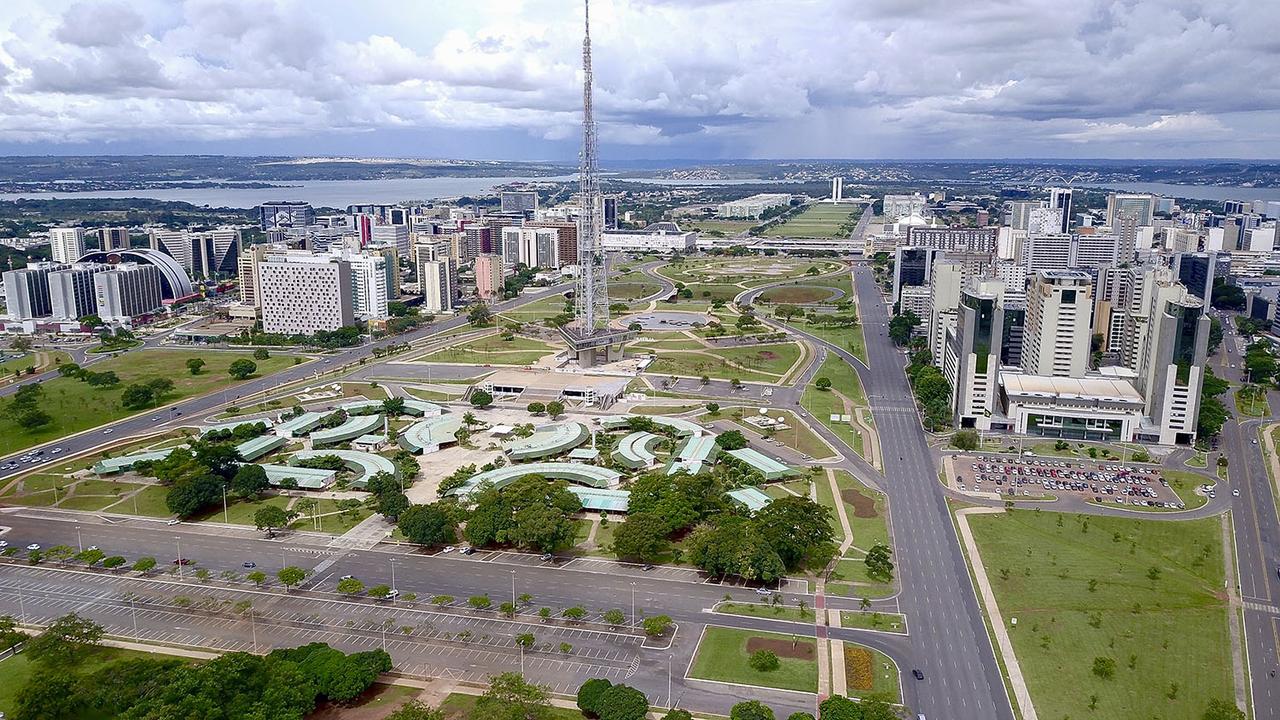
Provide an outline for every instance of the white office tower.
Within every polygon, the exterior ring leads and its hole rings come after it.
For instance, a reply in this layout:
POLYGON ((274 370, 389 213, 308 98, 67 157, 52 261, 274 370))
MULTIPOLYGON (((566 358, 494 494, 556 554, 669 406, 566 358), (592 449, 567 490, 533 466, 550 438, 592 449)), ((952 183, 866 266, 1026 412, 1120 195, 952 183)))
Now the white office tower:
POLYGON ((1027 231, 1006 227, 1000 227, 997 237, 997 248, 996 255, 998 260, 1016 261, 1021 255, 1021 249, 1028 235, 1027 231))
POLYGON ((8 318, 17 322, 50 316, 52 308, 49 293, 48 277, 50 273, 67 268, 65 264, 47 262, 31 264, 24 268, 4 272, 2 276, 4 287, 8 318))
POLYGON ((1143 279, 1144 293, 1142 312, 1137 329, 1136 388, 1145 400, 1145 413, 1153 427, 1141 429, 1144 435, 1156 435, 1153 439, 1162 444, 1191 444, 1195 438, 1210 323, 1202 302, 1187 291, 1174 277, 1171 269, 1160 267, 1148 270, 1143 279))
POLYGON ((1099 267, 1133 260, 1133 247, 1123 250, 1121 238, 1114 235, 1082 235, 1060 233, 1047 235, 1030 235, 1023 243, 1020 264, 1025 265, 1031 274, 1044 270, 1053 270, 1083 267, 1099 267))
POLYGON ((539 200, 537 191, 502 191, 500 195, 500 213, 517 213, 534 212, 538 210, 539 200))
POLYGON ((1261 226, 1245 229, 1239 244, 1241 249, 1254 252, 1270 252, 1275 249, 1277 230, 1276 224, 1272 223, 1265 226, 1261 226))
POLYGON ((240 294, 240 304, 260 309, 262 304, 261 296, 258 287, 258 274, 260 265, 269 254, 284 254, 288 252, 288 247, 284 244, 264 244, 251 245, 238 259, 238 286, 240 294))
POLYGON ((352 252, 344 248, 334 248, 329 255, 348 264, 350 268, 352 295, 352 307, 355 318, 359 320, 383 320, 389 317, 387 306, 391 296, 387 268, 387 257, 381 254, 372 252, 365 253, 352 252))
POLYGON ((371 244, 379 244, 394 247, 401 257, 408 257, 410 249, 410 233, 408 225, 374 225, 371 229, 371 244))
POLYGON ((554 228, 544 228, 508 226, 502 228, 502 254, 504 263, 513 267, 518 263, 531 268, 556 269, 560 267, 558 247, 559 243, 559 231, 554 228))
POLYGON ((833 177, 831 183, 832 190, 831 195, 832 202, 837 203, 843 201, 843 177, 833 177))
POLYGON ((96 314, 97 310, 94 278, 96 274, 109 269, 108 265, 96 263, 73 264, 70 268, 49 273, 48 278, 51 313, 54 320, 71 321, 90 315, 96 314))
POLYGON ((106 251, 115 250, 126 250, 130 248, 130 241, 128 227, 104 227, 96 230, 95 233, 97 237, 99 249, 106 251))
POLYGON ((238 264, 240 240, 240 230, 233 228, 221 228, 202 232, 152 230, 149 235, 151 248, 170 255, 193 277, 211 278, 220 275, 238 274, 238 264))
POLYGON ((1166 227, 1162 229, 1164 234, 1163 247, 1171 253, 1193 253, 1198 252, 1200 243, 1200 235, 1198 231, 1192 229, 1175 227, 1166 227))
POLYGON ((427 313, 441 313, 453 310, 455 293, 450 270, 450 261, 446 260, 419 260, 418 275, 423 297, 422 310, 427 313))
POLYGON ((1026 230, 1031 234, 1035 235, 1060 233, 1062 225, 1061 213, 1059 209, 1047 207, 1037 207, 1029 211, 1026 230))
POLYGON ((727 219, 758 219, 766 212, 775 208, 784 208, 789 206, 791 201, 791 195, 787 193, 765 193, 723 203, 717 206, 716 213, 717 217, 727 219))
POLYGON ((886 224, 893 223, 901 219, 913 216, 925 217, 927 202, 925 197, 918 193, 909 195, 901 195, 887 194, 883 197, 882 206, 882 215, 886 224))
POLYGON ((53 261, 60 263, 74 263, 85 254, 84 229, 79 227, 65 227, 50 229, 50 241, 53 261))
POLYGON ((1128 217, 1134 220, 1137 226, 1153 226, 1157 198, 1153 195, 1146 194, 1112 193, 1108 195, 1106 215, 1108 227, 1116 229, 1121 217, 1128 217))
POLYGON ((1060 212, 1060 225, 1057 232, 1066 233, 1070 231, 1073 203, 1072 188, 1050 188, 1049 207, 1060 212))
POLYGON ((1025 298, 1027 286, 1028 272, 1025 266, 1011 262, 996 262, 993 267, 993 274, 1005 287, 1003 295, 1006 298, 1025 298))
POLYGON ((1001 356, 1001 345, 1004 333, 1002 300, 1005 286, 999 281, 976 282, 961 292, 954 328, 948 332, 943 347, 942 373, 952 384, 956 427, 990 430, 992 414, 997 412, 997 393, 1001 356))
POLYGON ((260 296, 264 332, 291 335, 310 335, 321 330, 335 330, 355 323, 351 270, 348 263, 332 256, 295 252, 269 256, 258 265, 258 292, 260 296))
POLYGON ((160 272, 156 266, 133 263, 119 263, 111 269, 94 274, 95 296, 98 316, 107 324, 130 325, 133 318, 153 313, 162 307, 160 272))
POLYGON ((1092 278, 1087 273, 1069 270, 1045 270, 1036 274, 1028 291, 1022 360, 1024 372, 1031 375, 1082 378, 1087 370, 1090 350, 1092 303, 1092 278))

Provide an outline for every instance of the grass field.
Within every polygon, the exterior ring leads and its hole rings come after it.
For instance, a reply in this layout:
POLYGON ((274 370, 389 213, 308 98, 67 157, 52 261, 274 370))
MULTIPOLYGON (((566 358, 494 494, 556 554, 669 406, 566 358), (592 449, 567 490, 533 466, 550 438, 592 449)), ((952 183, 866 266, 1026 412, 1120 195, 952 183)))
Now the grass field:
POLYGON ((608 286, 609 298, 613 301, 631 302, 652 295, 660 290, 661 286, 654 282, 637 282, 610 282, 608 286))
POLYGON ((1271 415, 1269 405, 1265 396, 1252 400, 1242 397, 1241 390, 1236 390, 1234 394, 1235 408, 1243 415, 1250 417, 1267 417, 1271 415))
POLYGON ((695 220, 683 219, 678 223, 682 230, 694 230, 705 233, 721 233, 726 236, 736 235, 753 227, 758 223, 753 221, 743 220, 733 220, 699 219, 695 220))
POLYGON ((831 389, 826 391, 819 390, 811 384, 805 388, 802 398, 802 405, 815 417, 832 431, 847 445, 861 456, 866 457, 864 439, 860 430, 849 422, 831 419, 831 415, 843 415, 848 414, 839 393, 845 396, 856 406, 867 407, 867 401, 857 373, 840 357, 828 356, 814 378, 825 377, 832 382, 831 389))
POLYGON ((1003 616, 1019 618, 1010 636, 1039 715, 1049 718, 1076 717, 1108 720, 1157 717, 1167 720, 1199 719, 1210 699, 1233 697, 1221 537, 1218 518, 1169 522, 1018 510, 1011 513, 971 516, 969 520, 1003 616), (1114 677, 1103 679, 1091 671, 1097 657, 1115 661, 1114 677), (1090 697, 1097 695, 1096 709, 1089 709, 1090 697))
MULTIPOLYGON (((853 543, 849 551, 837 564, 829 578, 838 581, 842 580, 861 583, 852 590, 853 595, 872 597, 883 596, 892 590, 893 584, 874 579, 868 574, 864 559, 866 551, 876 544, 892 545, 889 534, 887 500, 884 495, 868 487, 844 471, 836 471, 836 480, 849 524, 853 534, 853 543)), ((819 482, 819 500, 833 508, 834 499, 830 497, 829 483, 819 482)))
POLYGON ((900 702, 901 695, 899 670, 888 657, 879 651, 849 642, 844 642, 844 652, 847 692, 850 697, 865 697, 874 696, 886 698, 895 703, 900 702))
MULTIPOLYGON (((771 411, 770 416, 776 418, 781 415, 788 428, 767 436, 776 440, 785 446, 814 458, 821 459, 833 456, 832 450, 823 440, 804 424, 790 411, 771 411)), ((728 416, 731 421, 756 433, 761 433, 760 429, 746 423, 732 415, 732 410, 741 410, 745 415, 758 413, 758 409, 751 407, 739 407, 726 410, 722 408, 720 417, 728 416)), ((705 422, 714 419, 704 414, 700 420, 705 422)))
POLYGON ((798 607, 783 605, 773 605, 765 603, 744 603, 724 602, 715 607, 715 611, 726 614, 805 622, 813 622, 815 618, 813 610, 807 607, 802 610, 798 607))
POLYGON ((854 327, 832 327, 820 325, 793 323, 793 326, 816 337, 820 338, 850 353, 860 360, 865 364, 868 362, 865 342, 861 324, 854 327))
POLYGON ((840 613, 840 626, 846 628, 858 628, 903 634, 907 633, 907 623, 904 615, 892 612, 852 611, 845 610, 840 613))
POLYGON ((518 336, 509 341, 503 341, 499 335, 491 335, 439 350, 422 358, 428 362, 474 364, 519 365, 528 365, 555 351, 552 347, 541 341, 518 336))
MULTIPOLYGON (((479 696, 455 693, 447 696, 439 708, 443 713, 444 720, 470 720, 479 696)), ((540 717, 546 720, 583 720, 584 716, 579 710, 568 708, 553 707, 540 717)))
POLYGON ((775 344, 722 348, 708 350, 711 354, 748 369, 780 376, 785 375, 800 357, 801 349, 797 343, 779 343, 775 344))
POLYGON ((110 512, 151 517, 169 517, 173 514, 168 510, 165 501, 168 492, 167 488, 160 486, 147 486, 133 496, 122 501, 110 508, 110 512))
POLYGON ((780 377, 743 369, 728 365, 722 358, 696 353, 675 351, 660 353, 652 364, 647 368, 646 373, 661 375, 672 375, 696 378, 705 375, 713 379, 731 380, 735 378, 743 381, 776 382, 780 377))
POLYGON ((761 293, 760 300, 767 303, 788 304, 812 304, 824 302, 835 298, 837 294, 832 292, 830 288, 824 286, 801 284, 797 280, 797 284, 775 287, 761 293))
POLYGON ((760 632, 707 625, 688 675, 694 678, 808 692, 817 692, 817 679, 816 643, 813 639, 777 633, 760 632), (777 670, 765 672, 752 669, 749 664, 748 642, 754 639, 775 646, 781 665, 777 670), (807 657, 784 657, 784 652, 790 655, 807 655, 807 657))
POLYGON ((221 505, 191 519, 194 521, 228 522, 234 524, 254 526, 253 515, 260 508, 269 505, 285 508, 290 498, 282 496, 270 496, 259 500, 247 501, 233 499, 229 497, 226 517, 225 521, 221 505))
POLYGON ((838 205, 815 203, 809 205, 800 213, 784 222, 771 225, 763 234, 767 237, 785 236, 790 237, 835 237, 841 225, 850 220, 855 220, 861 210, 861 206, 853 205, 838 205))
MULTIPOLYGON (((190 351, 155 350, 129 352, 91 366, 95 372, 114 371, 121 383, 113 388, 95 388, 72 378, 57 378, 43 382, 44 395, 39 407, 53 418, 49 424, 33 432, 19 428, 12 412, 0 413, 0 455, 11 453, 33 445, 104 424, 141 412, 125 409, 120 403, 121 395, 129 384, 157 378, 168 378, 174 382, 174 390, 162 400, 167 403, 237 384, 226 372, 233 360, 244 358, 252 359, 251 353, 207 352, 194 349, 190 351), (207 363, 200 375, 191 376, 184 366, 185 359, 198 356, 207 363)), ((259 375, 268 375, 293 365, 293 357, 285 355, 275 355, 265 360, 255 360, 259 375)))
POLYGON ((564 311, 565 299, 562 295, 554 295, 502 312, 499 317, 523 323, 535 323, 559 314, 564 311))
POLYGON ((294 529, 310 530, 314 528, 321 532, 341 534, 354 527, 372 514, 372 510, 363 506, 351 513, 340 513, 335 499, 318 499, 316 513, 320 516, 318 528, 314 525, 310 516, 300 517, 291 524, 294 529))

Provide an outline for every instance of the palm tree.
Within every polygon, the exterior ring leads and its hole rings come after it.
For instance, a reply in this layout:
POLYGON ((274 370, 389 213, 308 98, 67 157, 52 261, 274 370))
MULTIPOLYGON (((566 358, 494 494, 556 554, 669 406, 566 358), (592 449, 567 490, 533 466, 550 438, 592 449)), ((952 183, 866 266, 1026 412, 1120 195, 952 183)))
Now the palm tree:
POLYGON ((469 411, 464 413, 463 422, 467 427, 471 427, 479 422, 472 412, 469 411))

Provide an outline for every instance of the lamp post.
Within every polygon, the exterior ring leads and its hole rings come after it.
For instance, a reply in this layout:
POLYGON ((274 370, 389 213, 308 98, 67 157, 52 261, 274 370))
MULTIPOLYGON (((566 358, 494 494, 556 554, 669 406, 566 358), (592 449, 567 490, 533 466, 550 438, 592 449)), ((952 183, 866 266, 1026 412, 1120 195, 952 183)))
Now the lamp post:
MULTIPOLYGON (((396 590, 395 569, 395 558, 390 558, 391 578, 391 587, 394 592, 396 590)), ((393 603, 394 601, 394 595, 393 597, 393 603)))
POLYGON ((674 708, 674 700, 672 694, 672 666, 673 654, 669 654, 668 659, 668 708, 674 708))
POLYGON ((77 536, 78 549, 82 554, 84 550, 81 533, 81 529, 79 525, 76 525, 75 528, 77 536))
POLYGON ((634 629, 636 622, 635 597, 636 583, 631 581, 631 625, 634 629))
POLYGON ((135 600, 132 594, 129 599, 132 618, 133 632, 135 637, 139 636, 138 630, 135 600))
POLYGON ((516 572, 513 568, 511 571, 512 589, 512 598, 511 602, 514 609, 516 602, 516 572))
POLYGON ((222 498, 224 509, 224 522, 229 524, 229 520, 226 488, 225 484, 222 487, 222 498))
POLYGON ((175 540, 177 545, 177 559, 178 573, 180 580, 183 578, 183 563, 180 540, 180 536, 175 536, 175 540))

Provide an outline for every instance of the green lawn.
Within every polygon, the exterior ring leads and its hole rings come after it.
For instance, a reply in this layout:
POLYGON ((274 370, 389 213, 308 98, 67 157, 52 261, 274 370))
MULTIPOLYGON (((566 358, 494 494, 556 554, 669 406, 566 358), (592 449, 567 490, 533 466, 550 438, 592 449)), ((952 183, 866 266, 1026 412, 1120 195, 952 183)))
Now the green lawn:
POLYGON ((732 236, 754 227, 757 223, 752 221, 744 220, 740 221, 734 220, 699 219, 695 220, 683 219, 678 223, 682 230, 694 230, 705 233, 721 233, 726 236, 732 236))
POLYGON ((1170 486, 1177 494, 1187 509, 1195 509, 1207 503, 1208 499, 1205 495, 1195 493, 1194 489, 1199 485, 1213 483, 1210 479, 1196 473, 1168 470, 1161 470, 1161 476, 1168 481, 1170 486))
POLYGON ((47 364, 56 365, 62 362, 68 362, 72 359, 66 352, 41 350, 28 353, 20 357, 0 362, 0 380, 18 371, 25 372, 29 367, 39 367, 37 354, 42 352, 48 355, 47 364))
POLYGON ((813 610, 808 607, 802 610, 798 607, 783 605, 773 605, 765 603, 738 603, 727 602, 719 604, 715 609, 716 612, 728 614, 783 620, 810 622, 815 622, 815 617, 813 610))
POLYGON ((713 349, 709 352, 728 361, 751 370, 781 376, 785 375, 800 357, 801 349, 797 343, 782 343, 713 349))
POLYGON ((899 613, 869 611, 840 611, 841 627, 848 628, 857 628, 904 634, 908 631, 905 616, 899 613))
POLYGON ((300 517, 291 524, 291 528, 306 530, 318 529, 318 531, 339 534, 344 533, 354 527, 372 514, 371 510, 362 506, 358 509, 350 513, 338 513, 337 501, 332 499, 319 499, 316 512, 320 515, 318 528, 314 525, 310 516, 300 517))
POLYGON ((707 625, 688 675, 694 678, 799 691, 812 693, 817 691, 817 675, 816 646, 814 639, 806 637, 712 626, 707 625), (776 670, 765 672, 752 669, 748 663, 747 643, 752 638, 776 641, 802 651, 808 649, 808 659, 778 656, 782 665, 776 670))
POLYGON ((491 335, 455 346, 442 349, 421 358, 431 362, 515 365, 528 365, 555 351, 552 347, 540 341, 515 335, 512 340, 505 341, 498 335, 491 335))
MULTIPOLYGON (((864 560, 865 552, 877 543, 891 546, 888 529, 887 500, 884 495, 866 486, 845 471, 836 471, 836 478, 845 510, 854 538, 848 554, 838 562, 830 577, 834 580, 844 580, 862 583, 852 591, 854 595, 872 597, 881 596, 892 590, 892 584, 873 579, 868 573, 864 560)), ((824 483, 819 482, 819 499, 829 498, 829 493, 822 493, 824 483)))
MULTIPOLYGON (((95 388, 72 378, 55 378, 42 383, 44 394, 40 407, 53 418, 49 424, 34 432, 26 431, 18 426, 12 413, 0 413, 0 454, 8 454, 30 446, 101 425, 140 412, 155 412, 151 410, 135 411, 125 409, 120 403, 120 397, 129 384, 157 378, 169 378, 176 387, 162 402, 167 403, 237 384, 227 373, 228 366, 236 359, 252 359, 252 353, 209 352, 193 349, 189 351, 157 350, 135 351, 91 365, 95 372, 114 371, 121 383, 113 388, 95 388), (207 363, 200 375, 191 376, 184 366, 185 359, 200 356, 207 363)), ((256 360, 259 375, 268 375, 293 365, 293 357, 285 355, 276 355, 266 360, 256 360)))
MULTIPOLYGON (((770 411, 770 416, 776 418, 781 415, 788 428, 767 436, 803 454, 809 455, 813 458, 822 459, 834 456, 832 450, 823 439, 816 434, 791 411, 775 411, 770 411)), ((730 420, 739 425, 756 433, 761 433, 760 429, 746 423, 733 416, 732 411, 740 410, 744 413, 754 414, 759 411, 756 407, 721 409, 719 417, 725 417, 727 412, 730 420)), ((699 421, 715 419, 703 414, 699 421)))
POLYGON ((608 285, 609 297, 611 301, 629 302, 653 295, 661 290, 661 286, 651 280, 646 281, 642 279, 634 281, 610 281, 608 285))
POLYGON ((814 336, 822 339, 850 353, 860 360, 865 364, 868 363, 865 342, 861 325, 850 327, 837 327, 818 325, 793 323, 794 326, 814 336))
POLYGON ((1243 398, 1240 390, 1236 390, 1234 394, 1235 405, 1240 414, 1250 417, 1266 417, 1270 416, 1270 409, 1265 395, 1259 398, 1252 400, 1243 398))
POLYGON ((1010 635, 1038 713, 1045 718, 1070 717, 1112 719, 1160 717, 1164 720, 1199 719, 1210 699, 1234 697, 1219 519, 1167 522, 1019 510, 1004 514, 971 516, 969 520, 1003 616, 1019 618, 1010 635), (1115 677, 1103 680, 1091 671, 1097 657, 1115 660, 1115 677), (1098 696, 1097 709, 1088 709, 1090 695, 1098 696))
POLYGON ((890 698, 890 702, 901 702, 900 679, 900 672, 892 660, 879 651, 846 641, 844 646, 847 693, 849 697, 867 697, 872 695, 890 698), (860 653, 870 653, 870 688, 857 686, 858 673, 854 666, 854 661, 860 653))
POLYGON ((862 206, 856 205, 838 205, 815 203, 809 205, 799 214, 783 222, 774 224, 765 230, 764 236, 771 237, 779 236, 798 237, 832 237, 844 234, 838 231, 842 224, 851 221, 856 222, 862 206))
POLYGON ((126 499, 111 507, 110 511, 114 513, 137 515, 149 517, 170 517, 173 513, 169 511, 165 502, 169 488, 161 486, 147 486, 134 496, 126 499))
MULTIPOLYGON (((439 708, 444 714, 444 720, 470 720, 479 696, 456 693, 447 696, 439 708)), ((576 709, 553 707, 543 717, 547 720, 582 720, 585 716, 576 709)))
POLYGON ((760 301, 768 303, 791 304, 813 304, 823 302, 832 298, 833 294, 826 286, 799 284, 803 281, 796 281, 795 284, 776 287, 765 291, 760 296, 760 301))
POLYGON ((77 495, 69 497, 65 497, 58 503, 57 507, 63 509, 87 511, 99 511, 116 502, 119 498, 112 496, 77 495))
POLYGON ((781 378, 777 375, 765 374, 728 365, 722 358, 703 354, 675 351, 660 353, 654 361, 646 368, 647 373, 665 376, 672 375, 698 378, 703 375, 715 379, 751 381, 775 383, 781 378))
POLYGON ((234 524, 254 526, 253 515, 259 509, 267 505, 271 505, 282 508, 286 507, 290 498, 282 496, 269 496, 258 500, 249 501, 237 500, 229 497, 226 517, 228 518, 224 520, 223 508, 219 505, 202 514, 191 519, 195 521, 227 522, 234 524))
POLYGON ((831 381, 833 389, 826 391, 819 390, 811 384, 805 388, 802 398, 802 404, 817 420, 826 426, 859 455, 866 457, 864 442, 861 431, 850 422, 830 419, 832 415, 852 414, 846 412, 844 402, 837 393, 843 394, 856 406, 867 407, 867 402, 858 376, 852 367, 836 356, 828 356, 815 376, 815 380, 820 377, 825 377, 831 381))
POLYGON ((553 295, 516 308, 502 312, 499 317, 523 323, 535 323, 547 318, 555 316, 564 311, 565 299, 562 295, 553 295))

